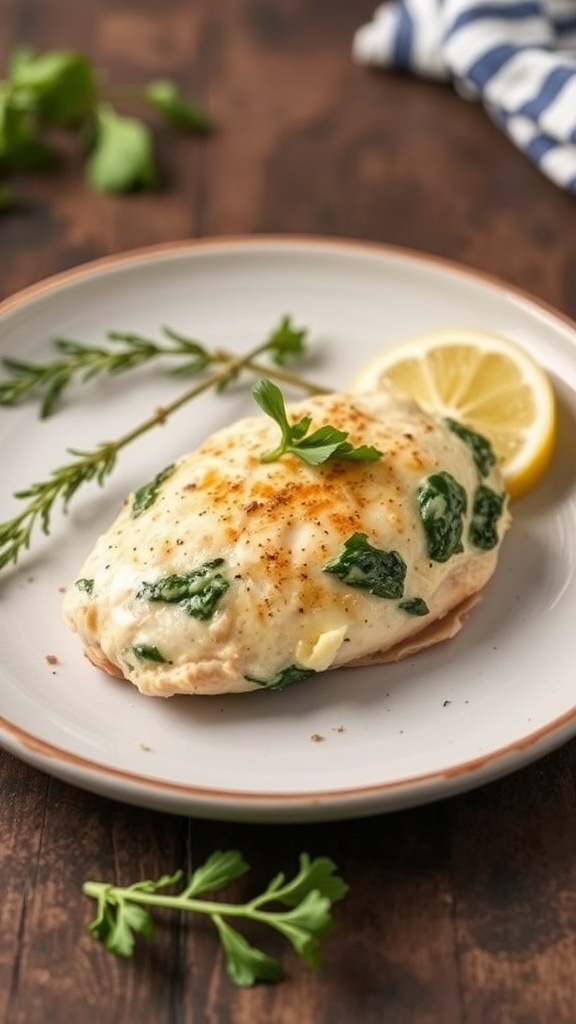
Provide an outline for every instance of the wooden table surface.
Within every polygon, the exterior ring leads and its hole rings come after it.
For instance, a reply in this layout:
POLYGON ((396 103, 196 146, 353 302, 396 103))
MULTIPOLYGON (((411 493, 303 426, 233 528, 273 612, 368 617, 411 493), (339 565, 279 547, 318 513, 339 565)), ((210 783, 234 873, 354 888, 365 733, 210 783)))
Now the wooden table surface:
MULTIPOLYGON (((434 805, 352 822, 287 826, 191 820, 123 805, 56 781, 7 754, 0 754, 0 1019, 9 1024, 245 1024, 268 1020, 282 1024, 572 1024, 576 1019, 576 745, 575 741, 512 776, 434 805), (288 952, 284 959, 288 978, 277 986, 237 989, 227 978, 214 935, 200 924, 174 918, 129 962, 105 953, 86 932, 93 907, 80 891, 85 877, 115 878, 126 883, 196 862, 218 847, 242 849, 259 881, 293 866, 300 850, 333 857, 352 889, 336 910, 338 930, 325 944, 322 969, 314 973, 288 952)), ((40 48, 80 48, 118 80, 137 82, 168 75, 209 109, 219 129, 208 139, 191 139, 155 124, 162 175, 161 190, 127 197, 97 195, 86 188, 74 151, 57 174, 17 178, 20 207, 0 219, 0 299, 51 274, 105 255, 165 241, 265 232, 319 234, 391 243, 454 259, 516 285, 576 319, 576 201, 550 184, 491 123, 480 106, 465 103, 450 88, 355 67, 350 56, 353 31, 372 14, 372 0, 245 0, 83 1, 1 0, 0 58, 22 40, 40 48)))

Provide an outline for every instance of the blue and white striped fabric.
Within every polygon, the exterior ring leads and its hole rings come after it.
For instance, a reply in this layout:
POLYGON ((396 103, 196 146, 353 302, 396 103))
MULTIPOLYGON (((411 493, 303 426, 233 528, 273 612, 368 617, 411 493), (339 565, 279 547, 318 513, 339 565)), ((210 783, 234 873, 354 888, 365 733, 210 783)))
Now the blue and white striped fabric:
POLYGON ((377 9, 371 22, 358 30, 353 42, 353 56, 358 63, 405 70, 433 79, 450 81, 464 98, 482 101, 488 112, 519 148, 557 185, 576 195, 576 0, 396 0, 389 0, 377 9))

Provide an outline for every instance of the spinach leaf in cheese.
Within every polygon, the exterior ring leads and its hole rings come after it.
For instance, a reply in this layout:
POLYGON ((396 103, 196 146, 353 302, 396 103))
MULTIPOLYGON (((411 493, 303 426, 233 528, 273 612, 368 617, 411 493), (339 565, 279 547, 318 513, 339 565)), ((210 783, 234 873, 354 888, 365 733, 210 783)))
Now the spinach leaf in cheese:
POLYGON ((348 586, 364 589, 381 598, 395 599, 403 597, 406 572, 406 564, 398 552, 375 548, 368 542, 366 533, 355 533, 346 540, 342 549, 336 557, 324 565, 323 571, 335 575, 348 586))
POLYGON ((418 499, 420 514, 426 536, 428 555, 434 561, 445 562, 453 555, 463 551, 462 537, 464 516, 467 508, 467 498, 466 491, 447 470, 429 475, 418 490, 418 499))
POLYGON ((247 675, 244 677, 249 681, 255 683, 264 688, 272 690, 281 690, 287 686, 304 680, 315 674, 314 670, 293 664, 281 670, 272 678, 268 680, 264 680, 247 675))
POLYGON ((398 604, 399 609, 400 609, 408 614, 416 616, 424 616, 429 614, 429 609, 424 599, 418 597, 401 600, 398 604))
POLYGON ((132 651, 139 660, 146 661, 150 661, 161 664, 170 664, 169 660, 162 654, 156 646, 145 644, 137 644, 132 647, 132 651))
POLYGON ((171 574, 152 583, 144 582, 136 594, 137 598, 154 602, 162 602, 179 605, 185 613, 198 620, 207 620, 211 618, 219 601, 229 588, 229 582, 223 574, 217 571, 224 563, 224 559, 217 558, 185 574, 171 574))
POLYGON ((93 578, 80 578, 75 581, 75 585, 78 590, 82 592, 87 594, 88 596, 92 596, 94 592, 94 586, 95 582, 93 578))
POLYGON ((474 497, 472 515, 469 530, 469 539, 474 546, 484 550, 490 550, 496 546, 499 540, 497 528, 498 521, 503 511, 505 502, 505 494, 499 494, 482 483, 476 490, 474 497))
POLYGON ((163 482, 170 476, 174 469, 174 465, 169 465, 155 476, 153 480, 142 486, 134 492, 130 514, 132 518, 137 518, 154 503, 158 495, 159 490, 163 482))
POLYGON ((467 444, 470 449, 474 462, 479 473, 482 477, 486 477, 496 462, 496 456, 490 443, 486 438, 455 420, 447 417, 446 422, 451 431, 467 444))

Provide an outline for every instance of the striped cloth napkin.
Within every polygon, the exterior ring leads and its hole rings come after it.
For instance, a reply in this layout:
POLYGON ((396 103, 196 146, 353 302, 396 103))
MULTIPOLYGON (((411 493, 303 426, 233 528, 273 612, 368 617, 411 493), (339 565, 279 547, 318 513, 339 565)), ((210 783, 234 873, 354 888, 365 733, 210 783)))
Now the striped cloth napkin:
POLYGON ((481 100, 490 115, 524 153, 557 185, 576 195, 576 0, 396 0, 390 0, 377 8, 372 21, 357 30, 353 45, 353 56, 358 63, 406 70, 433 79, 450 81, 465 99, 481 100))

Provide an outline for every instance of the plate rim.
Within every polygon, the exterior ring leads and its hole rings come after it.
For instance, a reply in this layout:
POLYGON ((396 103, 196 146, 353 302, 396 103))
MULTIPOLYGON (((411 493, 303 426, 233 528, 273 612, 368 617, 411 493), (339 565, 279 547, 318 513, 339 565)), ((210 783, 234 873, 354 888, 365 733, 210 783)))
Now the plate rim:
POLYGON ((242 820, 282 820, 286 821, 333 820, 379 814, 434 802, 489 783, 528 765, 566 742, 576 731, 576 705, 552 722, 495 751, 438 771, 408 776, 392 781, 339 789, 301 792, 247 791, 204 786, 171 781, 98 762, 42 740, 0 716, 0 732, 4 734, 3 748, 43 771, 81 788, 121 801, 150 806, 142 795, 151 791, 159 798, 166 793, 172 801, 158 801, 162 809, 175 813, 212 808, 214 817, 220 817, 222 811, 242 812, 242 820), (131 786, 130 799, 114 788, 114 780, 131 786), (518 750, 526 753, 525 758, 519 763, 513 759, 518 750), (435 786, 442 781, 448 784, 442 792, 435 792, 435 786), (27 759, 17 752, 23 749, 30 753, 27 759), (74 766, 82 775, 82 784, 74 772, 74 766), (474 786, 468 786, 466 781, 474 776, 474 786), (56 771, 53 765, 52 758, 59 758, 56 771), (9 735, 13 742, 5 743, 5 734, 9 735), (402 799, 407 792, 410 799, 402 799))
POLYGON ((473 282, 478 282, 515 297, 543 310, 546 314, 560 321, 576 333, 576 319, 533 293, 496 275, 455 259, 423 250, 389 243, 352 237, 299 233, 255 233, 251 234, 229 234, 168 241, 107 254, 49 275, 20 289, 0 301, 0 320, 19 306, 44 294, 110 270, 119 270, 131 264, 135 265, 174 255, 221 249, 238 249, 265 246, 280 248, 303 246, 312 249, 334 249, 344 252, 358 250, 369 255, 389 256, 402 261, 440 269, 473 282))
MULTIPOLYGON (((176 813, 197 811, 203 816, 230 818, 231 813, 243 820, 314 820, 337 819, 381 813, 438 800, 475 787, 516 771, 563 744, 576 733, 576 703, 550 722, 493 751, 446 768, 384 782, 312 791, 251 791, 191 784, 105 764, 48 742, 0 715, 3 748, 39 769, 82 788, 122 801, 158 807, 176 813), (144 799, 144 795, 157 797, 156 802, 144 799)), ((313 234, 254 234, 174 240, 105 255, 56 273, 28 285, 0 302, 0 328, 5 316, 42 297, 106 273, 149 264, 165 258, 214 252, 222 254, 269 248, 281 251, 300 249, 345 255, 356 252, 426 269, 434 269, 458 279, 485 286, 501 295, 517 299, 569 329, 576 341, 576 320, 537 296, 490 273, 446 257, 419 250, 371 240, 313 234)))

